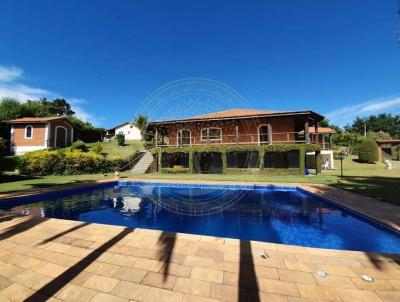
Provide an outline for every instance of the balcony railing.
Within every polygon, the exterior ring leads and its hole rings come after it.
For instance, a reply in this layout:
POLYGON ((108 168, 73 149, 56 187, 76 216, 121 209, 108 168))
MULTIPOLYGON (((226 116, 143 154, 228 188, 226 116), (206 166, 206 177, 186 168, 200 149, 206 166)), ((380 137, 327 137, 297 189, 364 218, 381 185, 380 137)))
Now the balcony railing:
POLYGON ((249 145, 278 144, 301 144, 307 143, 304 132, 273 132, 269 141, 267 134, 259 135, 261 134, 244 134, 222 135, 219 139, 213 138, 208 139, 200 136, 179 137, 175 135, 165 136, 159 136, 157 140, 157 146, 160 147, 194 146, 211 145, 249 145))

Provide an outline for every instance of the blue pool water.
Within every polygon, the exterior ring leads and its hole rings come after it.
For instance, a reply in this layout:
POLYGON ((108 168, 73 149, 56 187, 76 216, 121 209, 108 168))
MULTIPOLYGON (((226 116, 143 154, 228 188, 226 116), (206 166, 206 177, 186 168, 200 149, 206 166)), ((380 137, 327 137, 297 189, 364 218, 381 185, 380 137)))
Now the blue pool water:
POLYGON ((294 187, 195 185, 164 184, 160 183, 117 182, 83 189, 52 193, 48 193, 43 195, 0 202, 0 209, 26 214, 124 226, 135 228, 142 228, 261 241, 313 247, 392 253, 400 253, 400 235, 339 206, 294 187))

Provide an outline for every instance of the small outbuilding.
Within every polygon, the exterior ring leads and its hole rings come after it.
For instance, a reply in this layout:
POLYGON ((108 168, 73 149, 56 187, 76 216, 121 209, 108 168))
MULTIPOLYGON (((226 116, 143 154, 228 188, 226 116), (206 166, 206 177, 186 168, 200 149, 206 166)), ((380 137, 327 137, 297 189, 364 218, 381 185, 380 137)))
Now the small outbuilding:
POLYGON ((376 142, 378 146, 379 158, 380 161, 391 160, 395 159, 396 160, 400 160, 399 155, 400 157, 400 153, 397 153, 397 158, 394 158, 393 153, 393 147, 398 146, 400 145, 400 139, 388 139, 386 140, 377 140, 376 142))
POLYGON ((19 155, 28 152, 50 148, 64 148, 70 145, 74 140, 74 130, 72 126, 65 117, 26 117, 8 121, 7 123, 11 125, 10 144, 10 152, 19 155))
POLYGON ((122 134, 125 136, 125 140, 141 140, 142 138, 141 134, 139 129, 130 122, 127 122, 120 124, 112 128, 106 129, 104 133, 105 138, 113 138, 118 134, 122 134))

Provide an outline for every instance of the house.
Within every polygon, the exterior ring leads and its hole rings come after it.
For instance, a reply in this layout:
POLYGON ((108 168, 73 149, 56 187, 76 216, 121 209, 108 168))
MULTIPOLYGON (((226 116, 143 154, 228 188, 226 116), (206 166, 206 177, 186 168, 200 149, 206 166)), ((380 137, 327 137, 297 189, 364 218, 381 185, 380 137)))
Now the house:
POLYGON ((154 137, 154 145, 158 150, 153 152, 159 163, 156 170, 167 173, 171 169, 178 169, 182 172, 195 173, 264 173, 303 174, 306 167, 306 153, 314 152, 314 167, 320 168, 320 150, 325 145, 319 132, 318 123, 325 118, 321 115, 310 110, 288 111, 256 110, 246 109, 233 109, 224 111, 206 114, 188 118, 162 121, 154 121, 149 124, 148 131, 152 132, 154 137))
POLYGON ((74 130, 72 126, 65 117, 25 117, 8 121, 7 123, 11 125, 10 146, 10 152, 14 153, 18 155, 28 152, 50 148, 64 148, 72 143, 74 139, 74 130))
POLYGON ((107 138, 114 138, 118 134, 124 134, 125 136, 125 140, 141 140, 142 138, 141 134, 139 129, 130 122, 126 122, 122 124, 121 124, 109 129, 106 129, 104 135, 107 138))

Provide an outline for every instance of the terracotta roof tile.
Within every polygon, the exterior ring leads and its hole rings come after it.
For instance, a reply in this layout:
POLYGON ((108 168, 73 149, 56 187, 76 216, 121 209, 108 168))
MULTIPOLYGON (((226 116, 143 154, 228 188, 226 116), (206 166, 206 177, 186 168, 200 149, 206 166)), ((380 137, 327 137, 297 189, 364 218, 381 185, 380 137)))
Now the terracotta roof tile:
POLYGON ((232 109, 228 110, 206 114, 185 118, 182 118, 170 120, 162 120, 154 121, 150 122, 150 126, 158 124, 174 123, 179 122, 189 122, 207 120, 219 120, 228 119, 243 118, 262 117, 285 116, 290 116, 304 114, 310 114, 315 116, 319 121, 323 120, 323 116, 310 110, 286 111, 263 110, 243 109, 232 109))
MULTIPOLYGON (((318 127, 318 132, 321 134, 332 134, 337 133, 336 130, 333 129, 328 127, 318 127)), ((309 127, 309 132, 311 133, 315 133, 315 127, 309 127)))
POLYGON ((7 121, 9 123, 27 123, 25 122, 34 123, 40 123, 52 121, 53 120, 64 119, 66 118, 61 116, 59 117, 27 117, 15 119, 7 121))
POLYGON ((267 110, 263 110, 243 109, 231 109, 229 110, 223 111, 205 114, 189 118, 187 119, 193 119, 191 118, 200 119, 209 119, 220 118, 239 117, 249 116, 262 115, 280 112, 279 111, 267 110))

